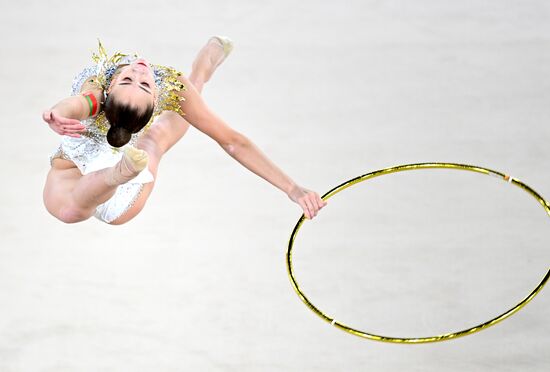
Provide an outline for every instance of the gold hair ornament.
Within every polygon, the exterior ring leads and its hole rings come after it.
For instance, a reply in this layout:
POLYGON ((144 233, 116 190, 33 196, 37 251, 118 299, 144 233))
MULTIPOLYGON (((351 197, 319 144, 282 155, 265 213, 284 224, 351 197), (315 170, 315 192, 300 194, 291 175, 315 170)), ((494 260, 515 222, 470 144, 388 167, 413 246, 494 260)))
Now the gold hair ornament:
MULTIPOLYGON (((325 314, 314 305, 310 301, 300 289, 293 272, 292 261, 292 251, 295 238, 305 219, 303 214, 295 226, 289 241, 286 260, 289 277, 296 292, 300 298, 313 312, 326 321, 338 328, 354 335, 372 340, 391 343, 403 343, 412 344, 436 342, 448 340, 472 334, 494 325, 514 314, 522 308, 540 292, 550 277, 550 269, 535 289, 518 304, 500 315, 481 324, 460 331, 427 337, 410 338, 385 336, 368 333, 348 326, 325 314)), ((546 200, 533 189, 519 180, 499 172, 484 167, 453 163, 418 163, 395 166, 371 172, 347 181, 335 187, 322 196, 322 200, 327 200, 331 197, 349 187, 372 178, 392 173, 411 170, 434 168, 442 168, 464 170, 480 173, 502 179, 519 187, 531 194, 542 206, 550 216, 550 206, 546 200)))
MULTIPOLYGON (((142 130, 147 131, 155 119, 164 111, 173 111, 183 116, 185 115, 181 108, 180 102, 185 100, 181 93, 188 89, 179 79, 183 74, 170 66, 156 65, 151 65, 153 70, 155 82, 158 90, 158 95, 151 118, 142 130)), ((118 72, 118 68, 127 64, 132 60, 138 58, 137 53, 131 54, 116 52, 109 57, 109 55, 99 39, 98 41, 98 51, 92 54, 92 60, 97 66, 95 85, 103 89, 104 95, 103 101, 105 102, 106 98, 106 91, 112 79, 118 72)), ((103 110, 94 119, 95 124, 101 134, 106 135, 110 126, 103 110)))

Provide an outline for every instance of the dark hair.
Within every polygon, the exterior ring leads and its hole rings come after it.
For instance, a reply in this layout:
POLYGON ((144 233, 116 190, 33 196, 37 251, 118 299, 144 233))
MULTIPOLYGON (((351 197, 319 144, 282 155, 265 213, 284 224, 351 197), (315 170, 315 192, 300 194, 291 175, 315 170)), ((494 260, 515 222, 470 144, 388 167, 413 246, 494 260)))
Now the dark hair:
POLYGON ((110 123, 110 127, 107 134, 107 140, 110 145, 114 147, 121 147, 129 142, 132 134, 140 131, 149 121, 153 113, 154 108, 153 105, 148 106, 145 110, 140 110, 139 108, 117 102, 112 94, 109 94, 106 98, 103 110, 107 119, 110 123))

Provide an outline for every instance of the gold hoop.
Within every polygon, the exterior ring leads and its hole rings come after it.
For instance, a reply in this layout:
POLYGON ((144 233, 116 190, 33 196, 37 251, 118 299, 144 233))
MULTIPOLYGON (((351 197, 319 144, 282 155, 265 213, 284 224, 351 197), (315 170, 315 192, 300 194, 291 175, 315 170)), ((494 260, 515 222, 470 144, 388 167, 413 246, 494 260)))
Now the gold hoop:
MULTIPOLYGON (((327 315, 313 305, 301 290, 294 276, 292 264, 292 251, 295 238, 305 219, 303 214, 295 226, 290 237, 286 258, 289 277, 296 292, 302 301, 315 313, 323 319, 340 329, 357 336, 381 342, 414 344, 444 341, 472 334, 496 324, 517 312, 533 299, 542 289, 550 277, 550 269, 536 288, 518 304, 495 318, 464 330, 429 337, 411 338, 391 337, 373 334, 352 328, 327 315)), ((335 187, 322 196, 322 200, 326 200, 345 189, 356 184, 375 177, 397 172, 431 168, 442 168, 464 170, 480 173, 502 179, 519 187, 531 194, 543 207, 550 216, 550 206, 546 200, 533 189, 519 180, 497 171, 482 167, 455 163, 418 163, 395 166, 371 172, 347 181, 335 187)))

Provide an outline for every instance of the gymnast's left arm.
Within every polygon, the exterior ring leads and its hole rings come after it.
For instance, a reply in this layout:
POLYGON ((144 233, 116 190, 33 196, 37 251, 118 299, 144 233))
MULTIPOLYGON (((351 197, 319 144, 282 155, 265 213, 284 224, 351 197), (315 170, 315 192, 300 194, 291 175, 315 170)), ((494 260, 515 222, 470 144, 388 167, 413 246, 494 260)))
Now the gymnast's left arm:
POLYGON ((210 109, 188 79, 181 75, 180 80, 188 89, 180 92, 185 101, 181 101, 181 108, 185 115, 186 120, 192 125, 213 139, 231 156, 241 164, 251 171, 264 179, 287 194, 290 199, 300 205, 306 217, 310 219, 316 216, 319 210, 327 204, 316 192, 303 188, 297 184, 279 168, 248 138, 230 127, 210 109))

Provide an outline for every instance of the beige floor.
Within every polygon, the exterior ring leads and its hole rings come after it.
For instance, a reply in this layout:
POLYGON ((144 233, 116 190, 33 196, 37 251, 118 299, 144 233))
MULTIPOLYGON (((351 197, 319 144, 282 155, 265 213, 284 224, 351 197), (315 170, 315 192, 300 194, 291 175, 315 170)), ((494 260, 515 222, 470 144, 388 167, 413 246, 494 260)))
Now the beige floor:
MULTIPOLYGON (((248 136, 298 182, 321 193, 354 176, 397 164, 431 161, 462 162, 508 172, 550 198, 550 7, 547 1, 346 1, 240 1, 22 1, 1 3, 0 108, 3 114, 0 156, 4 160, 0 204, 0 372, 73 371, 548 371, 550 364, 550 296, 547 288, 515 316, 485 331, 445 343, 421 345, 391 345, 364 340, 329 326, 305 307, 293 291, 284 266, 287 241, 301 211, 285 195, 234 162, 214 142, 193 129, 163 160, 156 189, 142 215, 123 227, 110 227, 95 220, 65 226, 47 214, 40 198, 50 155, 60 139, 40 120, 40 112, 67 94, 72 77, 86 64, 99 36, 109 50, 136 51, 157 63, 168 64, 188 72, 195 53, 211 34, 227 34, 236 41, 235 51, 205 89, 205 100, 231 125, 248 136)), ((360 184, 334 197, 318 219, 306 223, 297 239, 294 258, 297 277, 310 299, 325 312, 359 329, 393 336, 423 336, 459 330, 483 322, 515 305, 537 285, 549 268, 550 220, 539 204, 520 189, 493 178, 466 172, 428 170, 391 175, 360 184)))

